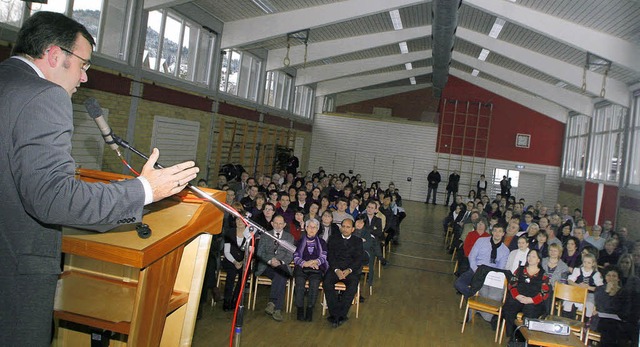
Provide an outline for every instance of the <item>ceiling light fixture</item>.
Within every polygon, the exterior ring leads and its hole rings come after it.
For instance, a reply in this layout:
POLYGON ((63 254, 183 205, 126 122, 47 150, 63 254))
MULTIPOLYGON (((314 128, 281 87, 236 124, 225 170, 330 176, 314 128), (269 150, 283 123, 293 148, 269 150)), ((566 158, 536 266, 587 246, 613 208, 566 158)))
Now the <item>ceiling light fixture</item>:
POLYGON ((269 0, 252 0, 253 3, 257 6, 264 12, 268 14, 271 14, 277 12, 276 8, 271 4, 269 0))
POLYGON ((489 50, 483 48, 481 52, 478 57, 479 60, 484 61, 485 61, 490 52, 489 50))
POLYGON ((403 29, 403 26, 401 18, 399 12, 400 11, 396 9, 396 10, 389 11, 389 12, 392 22, 394 29, 395 30, 399 30, 403 29))
POLYGON ((400 42, 399 45, 401 53, 402 54, 407 54, 409 52, 408 48, 407 43, 403 41, 404 42, 400 42))
POLYGON ((413 69, 412 64, 413 63, 405 63, 405 66, 406 70, 411 70, 413 69))
POLYGON ((475 69, 474 68, 471 74, 473 76, 478 76, 479 72, 479 70, 475 69))
POLYGON ((506 22, 505 20, 497 17, 493 25, 489 34, 489 36, 493 38, 497 38, 498 37, 506 22))
POLYGON ((417 84, 416 83, 415 77, 410 77, 409 79, 411 84, 413 85, 417 84))

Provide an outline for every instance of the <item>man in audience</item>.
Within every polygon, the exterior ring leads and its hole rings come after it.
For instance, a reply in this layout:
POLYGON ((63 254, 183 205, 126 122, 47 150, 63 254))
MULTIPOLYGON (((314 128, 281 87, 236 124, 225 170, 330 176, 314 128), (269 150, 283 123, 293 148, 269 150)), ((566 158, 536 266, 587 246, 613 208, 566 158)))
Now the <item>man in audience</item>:
POLYGON ((346 212, 347 206, 347 202, 346 198, 342 197, 341 197, 337 199, 337 205, 336 203, 337 210, 332 213, 333 221, 336 224, 341 225, 343 220, 346 219, 350 219, 354 222, 354 217, 348 213, 346 212))
POLYGON ((281 215, 284 219, 288 226, 293 220, 295 215, 295 211, 293 209, 290 205, 290 196, 285 192, 279 193, 279 202, 280 206, 276 209, 276 214, 281 215))
POLYGON ((240 203, 241 203, 245 211, 251 211, 255 205, 255 200, 258 193, 258 187, 254 185, 252 186, 248 186, 247 191, 248 195, 240 199, 240 203))
POLYGON ((622 249, 629 253, 633 253, 635 247, 635 243, 633 241, 629 239, 628 230, 626 227, 621 227, 617 232, 619 242, 621 245, 622 249))
MULTIPOLYGON (((268 303, 265 312, 270 315, 275 321, 283 321, 282 309, 284 302, 286 283, 291 274, 288 264, 293 260, 293 253, 289 251, 277 242, 269 237, 263 236, 258 246, 257 255, 258 265, 255 274, 256 277, 262 275, 269 277, 272 281, 271 289, 268 303)), ((278 215, 274 217, 272 222, 273 230, 266 232, 281 240, 293 245, 294 239, 290 233, 284 231, 285 221, 282 216, 278 215)))
POLYGON ((579 242, 578 247, 578 251, 581 252, 587 245, 591 245, 585 240, 585 234, 584 236, 585 230, 581 227, 575 227, 573 231, 573 236, 577 238, 579 242))
POLYGON ((354 221, 350 219, 344 219, 341 225, 340 234, 333 235, 329 238, 327 254, 327 259, 329 263, 329 267, 323 283, 329 314, 328 320, 334 328, 339 326, 348 320, 347 315, 353 299, 356 293, 362 267, 363 251, 363 243, 360 238, 352 234, 354 230, 354 221), (334 287, 337 282, 343 282, 347 288, 339 299, 338 294, 334 287))
POLYGON ((228 184, 226 175, 222 174, 219 174, 218 177, 217 185, 216 185, 215 189, 220 190, 222 190, 222 187, 227 184, 228 184))
POLYGON ((504 245, 502 241, 505 234, 503 225, 499 224, 493 228, 491 237, 481 238, 477 240, 470 253, 468 258, 470 268, 457 279, 454 284, 455 288, 466 297, 470 296, 470 287, 471 281, 479 265, 486 265, 493 268, 500 269, 504 269, 510 252, 508 248, 504 245))

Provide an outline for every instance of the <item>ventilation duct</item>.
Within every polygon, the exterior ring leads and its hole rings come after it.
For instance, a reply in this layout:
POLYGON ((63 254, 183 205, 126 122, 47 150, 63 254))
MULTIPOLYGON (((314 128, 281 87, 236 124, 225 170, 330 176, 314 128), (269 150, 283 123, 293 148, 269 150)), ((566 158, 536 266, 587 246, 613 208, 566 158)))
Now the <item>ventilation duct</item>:
POLYGON ((440 97, 448 79, 448 75, 454 43, 458 19, 458 11, 463 1, 441 0, 434 0, 432 3, 432 40, 433 50, 432 48, 433 63, 432 80, 434 96, 440 97))

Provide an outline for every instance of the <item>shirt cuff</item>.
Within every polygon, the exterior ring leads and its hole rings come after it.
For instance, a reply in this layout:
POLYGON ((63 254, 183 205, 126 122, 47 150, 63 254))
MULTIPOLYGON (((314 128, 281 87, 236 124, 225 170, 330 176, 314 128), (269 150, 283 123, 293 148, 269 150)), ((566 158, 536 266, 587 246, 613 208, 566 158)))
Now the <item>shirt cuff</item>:
POLYGON ((145 205, 147 205, 153 202, 153 193, 152 188, 150 184, 147 179, 141 176, 138 176, 137 179, 140 180, 143 186, 145 195, 144 204, 145 205))

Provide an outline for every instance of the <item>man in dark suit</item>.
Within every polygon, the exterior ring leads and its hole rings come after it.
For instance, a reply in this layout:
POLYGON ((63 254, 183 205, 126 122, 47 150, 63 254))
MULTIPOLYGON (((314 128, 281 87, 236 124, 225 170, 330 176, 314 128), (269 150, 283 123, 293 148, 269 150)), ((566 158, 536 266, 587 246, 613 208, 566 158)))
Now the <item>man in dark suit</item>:
POLYGON ((427 178, 428 182, 428 189, 427 198, 425 202, 425 203, 429 203, 430 198, 432 200, 432 204, 436 205, 436 198, 437 190, 438 186, 441 181, 441 176, 439 172, 438 171, 437 166, 434 166, 432 171, 429 173, 427 178))
POLYGON ((327 253, 327 258, 330 267, 325 276, 323 284, 329 312, 328 320, 331 322, 333 327, 337 327, 343 324, 347 319, 348 312, 356 292, 362 267, 362 261, 364 252, 362 239, 352 234, 355 229, 353 220, 349 219, 345 219, 340 226, 341 233, 333 235, 329 238, 327 253), (343 282, 347 288, 340 299, 338 299, 338 294, 334 287, 337 282, 343 282))
MULTIPOLYGON (((263 236, 258 246, 257 254, 258 262, 257 269, 255 273, 256 277, 262 275, 269 277, 272 281, 269 303, 264 311, 271 316, 275 321, 283 321, 282 309, 284 302, 286 283, 291 275, 289 264, 293 259, 293 253, 284 248, 277 242, 269 237, 263 236)), ((286 223, 282 215, 277 215, 272 219, 273 230, 266 232, 281 240, 293 245, 295 240, 292 235, 284 230, 286 223)))
POLYGON ((155 170, 153 166, 159 155, 157 149, 153 151, 139 178, 106 185, 87 183, 74 179, 75 163, 70 153, 73 122, 71 95, 76 92, 80 84, 86 82, 94 40, 84 26, 61 14, 42 11, 28 18, 18 33, 12 57, 0 64, 0 166, 0 196, 4 202, 0 214, 0 313, 0 346, 50 346, 52 315, 56 287, 61 261, 61 225, 133 223, 141 221, 143 206, 181 191, 189 181, 195 178, 198 171, 193 162, 182 163, 164 170, 155 170))
POLYGON ((452 193, 455 201, 455 196, 457 195, 459 187, 460 175, 454 170, 449 176, 448 183, 446 189, 447 193, 446 197, 446 201, 445 205, 449 206, 449 201, 452 193))

